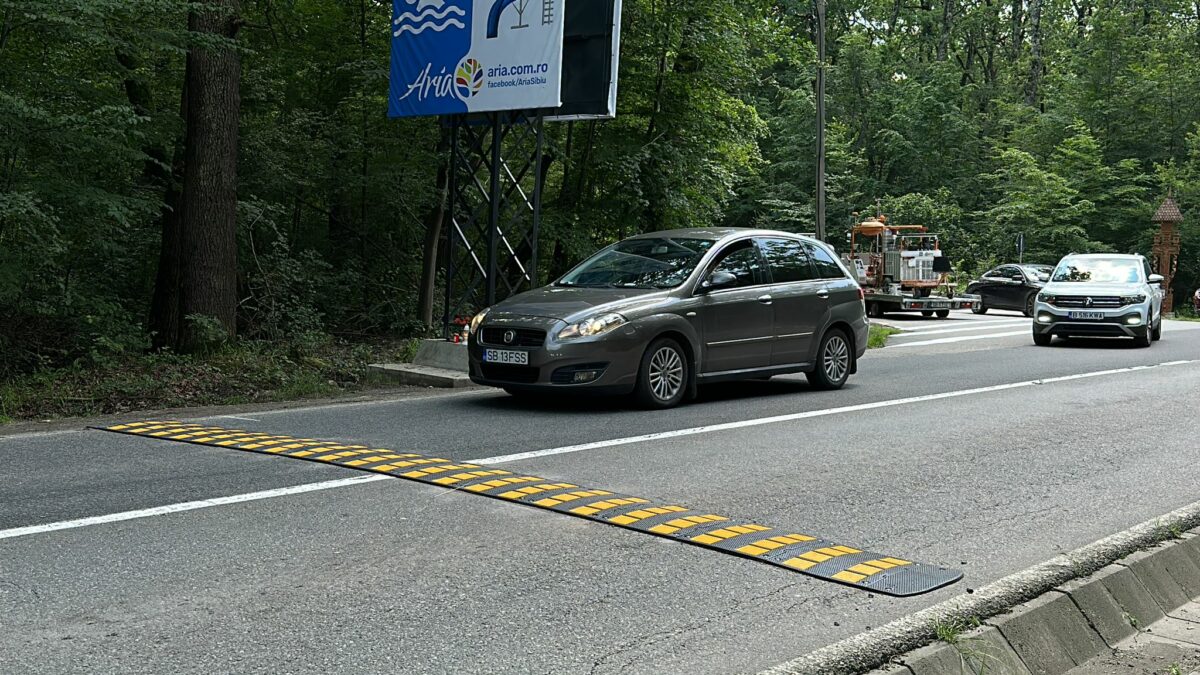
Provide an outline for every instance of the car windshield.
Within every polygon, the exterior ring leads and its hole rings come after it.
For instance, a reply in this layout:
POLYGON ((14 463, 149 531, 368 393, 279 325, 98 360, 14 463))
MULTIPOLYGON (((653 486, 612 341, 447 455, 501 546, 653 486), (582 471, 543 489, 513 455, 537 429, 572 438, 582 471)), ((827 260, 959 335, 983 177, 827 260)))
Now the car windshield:
POLYGON ((1037 266, 1024 266, 1024 269, 1027 274, 1033 277, 1043 281, 1049 280, 1050 276, 1053 271, 1053 268, 1049 266, 1035 265, 1037 266))
POLYGON ((558 286, 579 287, 634 288, 668 288, 680 285, 687 279, 707 250, 715 243, 707 239, 655 237, 632 239, 620 242, 601 251, 582 263, 557 282, 558 286))
POLYGON ((1139 272, 1141 265, 1137 260, 1118 258, 1075 258, 1065 260, 1056 268, 1053 278, 1054 282, 1129 283, 1137 283, 1140 279, 1139 272))

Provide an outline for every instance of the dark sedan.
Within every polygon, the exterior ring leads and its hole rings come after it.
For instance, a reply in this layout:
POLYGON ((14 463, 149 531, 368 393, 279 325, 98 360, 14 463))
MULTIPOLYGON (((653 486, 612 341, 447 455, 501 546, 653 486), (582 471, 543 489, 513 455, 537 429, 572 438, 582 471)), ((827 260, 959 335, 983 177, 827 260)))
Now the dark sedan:
POLYGON ((972 310, 977 314, 984 314, 990 309, 1004 309, 1021 311, 1027 316, 1032 316, 1034 303, 1037 293, 1048 281, 1053 270, 1052 266, 1038 265, 1006 264, 992 269, 967 287, 966 293, 980 295, 982 302, 972 310))
POLYGON ((515 296, 480 313, 471 322, 469 344, 470 377, 476 383, 505 388, 510 393, 582 391, 634 396, 642 405, 653 408, 670 407, 694 394, 697 384, 804 372, 817 388, 836 389, 844 384, 867 347, 868 327, 861 288, 827 245, 806 237, 775 231, 732 229, 683 229, 640 235, 605 248, 550 285, 515 296))

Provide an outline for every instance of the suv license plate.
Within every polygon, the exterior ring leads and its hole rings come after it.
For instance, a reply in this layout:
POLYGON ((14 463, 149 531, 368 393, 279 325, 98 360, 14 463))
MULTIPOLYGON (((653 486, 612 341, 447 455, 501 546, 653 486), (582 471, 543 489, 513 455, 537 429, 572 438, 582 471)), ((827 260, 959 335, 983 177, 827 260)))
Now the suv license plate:
POLYGON ((1104 314, 1100 312, 1069 312, 1068 317, 1073 320, 1093 321, 1104 320, 1104 314))
POLYGON ((490 363, 524 365, 528 365, 528 353, 523 351, 508 350, 486 349, 483 355, 483 361, 490 363))

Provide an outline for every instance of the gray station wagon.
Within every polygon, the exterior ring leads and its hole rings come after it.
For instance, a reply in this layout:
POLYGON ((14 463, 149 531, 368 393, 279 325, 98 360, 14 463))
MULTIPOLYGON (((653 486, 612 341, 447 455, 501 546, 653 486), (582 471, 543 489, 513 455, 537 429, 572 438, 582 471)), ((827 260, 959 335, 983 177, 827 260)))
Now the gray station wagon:
POLYGON ((782 232, 740 229, 682 229, 638 235, 603 249, 548 286, 514 296, 478 314, 471 322, 469 344, 470 377, 476 383, 504 388, 509 394, 585 392, 635 396, 642 406, 664 409, 694 395, 699 384, 739 379, 765 379, 775 375, 804 372, 813 386, 824 389, 842 388, 868 346, 868 327, 861 288, 827 245, 809 238, 782 232))

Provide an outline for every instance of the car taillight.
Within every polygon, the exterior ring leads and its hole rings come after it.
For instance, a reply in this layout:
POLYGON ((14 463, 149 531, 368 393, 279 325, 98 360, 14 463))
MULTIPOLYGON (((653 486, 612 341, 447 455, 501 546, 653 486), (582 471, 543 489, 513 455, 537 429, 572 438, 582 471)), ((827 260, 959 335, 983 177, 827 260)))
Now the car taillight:
POLYGON ((865 292, 860 286, 858 289, 858 296, 860 300, 865 300, 865 292))

